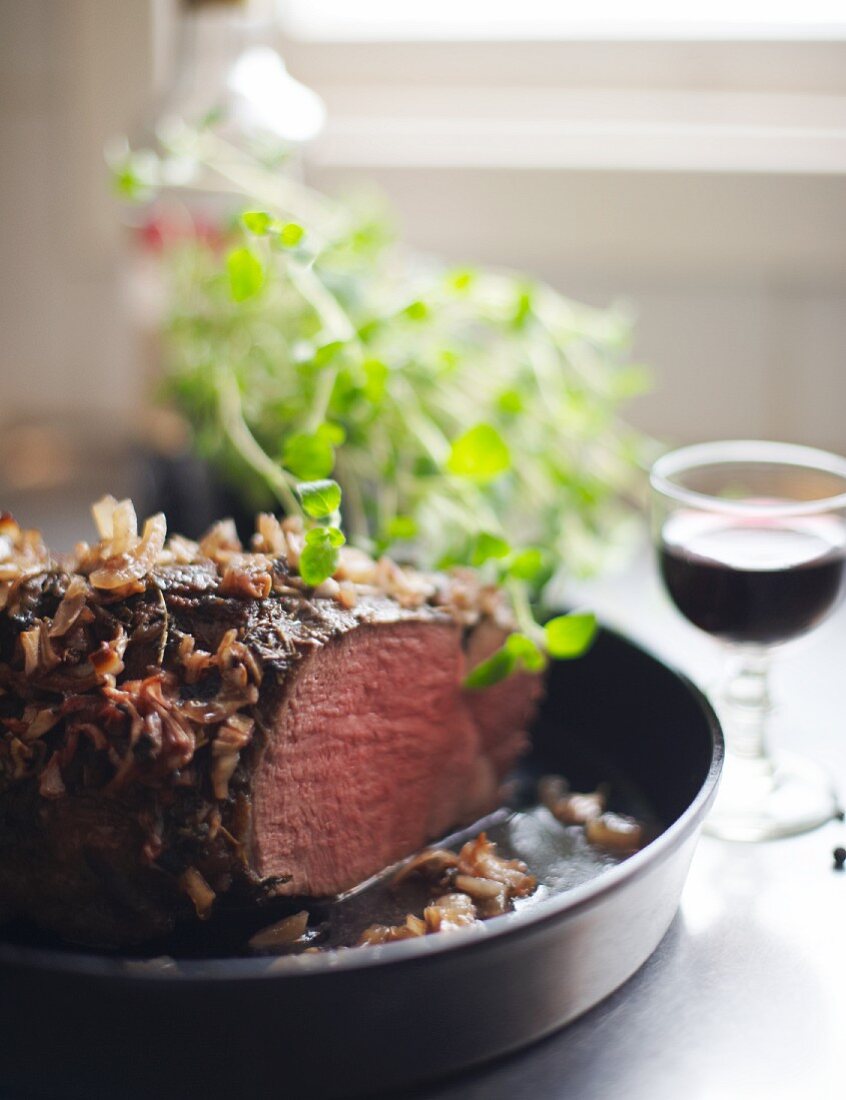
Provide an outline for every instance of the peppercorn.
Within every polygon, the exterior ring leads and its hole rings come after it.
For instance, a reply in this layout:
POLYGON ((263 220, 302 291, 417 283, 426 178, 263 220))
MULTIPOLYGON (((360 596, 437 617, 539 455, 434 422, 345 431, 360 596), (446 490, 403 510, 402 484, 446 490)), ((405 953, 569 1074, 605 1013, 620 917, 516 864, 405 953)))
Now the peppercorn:
POLYGON ((843 871, 846 864, 846 848, 839 846, 833 850, 834 866, 834 870, 843 871))

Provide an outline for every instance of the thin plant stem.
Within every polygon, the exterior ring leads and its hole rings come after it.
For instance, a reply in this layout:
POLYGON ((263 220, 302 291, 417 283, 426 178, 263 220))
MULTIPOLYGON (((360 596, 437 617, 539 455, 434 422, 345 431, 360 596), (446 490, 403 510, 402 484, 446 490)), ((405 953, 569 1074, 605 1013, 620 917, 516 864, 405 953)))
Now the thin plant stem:
POLYGON ((251 433, 244 419, 240 396, 235 379, 231 375, 220 374, 218 381, 219 402, 221 417, 225 431, 240 454, 267 483, 287 512, 292 515, 301 514, 301 510, 294 491, 294 483, 281 466, 270 458, 251 433))

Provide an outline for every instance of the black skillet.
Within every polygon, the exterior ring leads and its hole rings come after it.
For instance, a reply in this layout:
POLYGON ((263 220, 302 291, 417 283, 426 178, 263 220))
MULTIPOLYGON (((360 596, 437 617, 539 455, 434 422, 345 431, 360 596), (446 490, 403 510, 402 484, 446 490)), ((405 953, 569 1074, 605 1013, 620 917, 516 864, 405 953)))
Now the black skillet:
POLYGON ((533 732, 531 752, 514 790, 528 791, 530 778, 544 772, 564 773, 578 790, 610 782, 612 805, 653 819, 659 834, 646 848, 617 866, 587 857, 584 843, 529 807, 493 828, 503 847, 517 849, 545 885, 526 907, 474 929, 370 948, 286 958, 132 959, 74 952, 23 940, 0 941, 0 1086, 27 1097, 104 1098, 337 1097, 380 1092, 389 1094, 527 1045, 574 1019, 622 984, 652 954, 675 913, 701 824, 714 796, 724 751, 719 725, 707 701, 690 682, 627 640, 605 629, 588 656, 577 662, 552 664, 546 701, 533 732))

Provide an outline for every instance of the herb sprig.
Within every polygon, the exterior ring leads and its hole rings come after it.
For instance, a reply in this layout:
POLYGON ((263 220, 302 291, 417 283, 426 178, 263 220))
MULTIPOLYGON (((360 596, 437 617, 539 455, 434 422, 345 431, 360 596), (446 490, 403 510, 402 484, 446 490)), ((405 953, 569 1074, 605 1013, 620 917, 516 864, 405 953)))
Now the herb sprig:
POLYGON ((232 196, 243 211, 218 244, 190 235, 167 241, 163 251, 169 313, 164 331, 169 395, 192 424, 198 448, 252 506, 267 507, 274 499, 288 513, 301 513, 308 527, 300 572, 316 587, 334 572, 343 541, 431 569, 470 565, 508 589, 519 629, 467 678, 468 687, 484 687, 519 669, 538 670, 548 658, 575 657, 589 645, 597 625, 590 614, 561 616, 540 627, 531 604, 562 574, 585 574, 596 568, 638 494, 643 440, 619 419, 619 405, 645 387, 645 370, 627 362, 628 320, 621 311, 600 311, 569 301, 542 282, 509 273, 466 267, 447 270, 398 248, 381 211, 327 199, 223 141, 210 130, 182 128, 171 133, 164 155, 133 153, 117 164, 116 179, 124 195, 149 200, 163 184, 178 191, 182 180, 232 196))

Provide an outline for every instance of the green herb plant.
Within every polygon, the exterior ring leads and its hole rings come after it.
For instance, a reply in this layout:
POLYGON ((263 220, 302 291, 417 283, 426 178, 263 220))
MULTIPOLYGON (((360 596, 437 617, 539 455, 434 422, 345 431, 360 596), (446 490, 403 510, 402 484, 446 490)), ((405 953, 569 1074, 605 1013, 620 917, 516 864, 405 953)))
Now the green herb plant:
POLYGON ((185 234, 162 248, 168 313, 163 334, 168 396, 190 422, 198 449, 252 507, 273 506, 304 517, 308 536, 301 564, 302 578, 315 587, 334 572, 343 541, 426 568, 474 567, 510 595, 518 628, 494 655, 470 672, 466 686, 479 689, 519 669, 538 670, 549 657, 568 659, 582 654, 594 635, 595 621, 589 613, 560 616, 540 626, 533 610, 545 589, 563 576, 590 572, 614 542, 639 488, 643 440, 619 419, 619 405, 644 387, 645 371, 627 362, 629 326, 621 311, 599 311, 566 299, 538 279, 474 267, 447 268, 400 248, 381 209, 328 199, 222 140, 211 128, 182 128, 170 134, 162 154, 130 153, 116 166, 115 180, 124 195, 149 202, 162 186, 173 197, 187 179, 229 197, 238 215, 217 243, 185 234))

